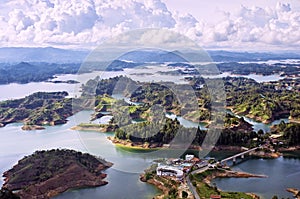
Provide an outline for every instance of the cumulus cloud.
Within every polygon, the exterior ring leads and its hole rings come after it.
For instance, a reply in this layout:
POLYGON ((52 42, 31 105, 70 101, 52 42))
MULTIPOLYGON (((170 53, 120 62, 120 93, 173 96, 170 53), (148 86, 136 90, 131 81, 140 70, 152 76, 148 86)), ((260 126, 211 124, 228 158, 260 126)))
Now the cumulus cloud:
POLYGON ((300 12, 294 11, 292 5, 285 3, 278 3, 271 7, 266 8, 241 6, 239 12, 235 13, 224 12, 224 19, 216 24, 211 24, 196 18, 190 14, 186 14, 175 12, 173 14, 161 0, 60 0, 12 0, 5 3, 6 10, 0 16, 0 46, 47 46, 52 45, 56 46, 79 47, 94 47, 107 39, 124 32, 131 30, 143 28, 166 28, 183 34, 195 40, 199 45, 207 47, 230 47, 281 46, 299 46, 300 42, 300 12))

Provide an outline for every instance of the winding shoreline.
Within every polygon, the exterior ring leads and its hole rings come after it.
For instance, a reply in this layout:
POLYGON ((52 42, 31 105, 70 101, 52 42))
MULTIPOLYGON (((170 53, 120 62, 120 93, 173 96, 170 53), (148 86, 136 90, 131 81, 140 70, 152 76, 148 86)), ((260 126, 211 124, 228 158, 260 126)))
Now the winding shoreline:
MULTIPOLYGON (((225 173, 215 172, 217 173, 208 176, 204 179, 204 183, 208 184, 206 185, 211 185, 211 181, 214 179, 219 178, 266 178, 269 176, 258 174, 254 174, 246 172, 232 171, 226 171, 225 173)), ((245 192, 244 193, 250 196, 254 199, 258 199, 261 198, 257 195, 253 193, 249 193, 245 192)), ((224 191, 219 188, 217 188, 220 192, 224 191)))

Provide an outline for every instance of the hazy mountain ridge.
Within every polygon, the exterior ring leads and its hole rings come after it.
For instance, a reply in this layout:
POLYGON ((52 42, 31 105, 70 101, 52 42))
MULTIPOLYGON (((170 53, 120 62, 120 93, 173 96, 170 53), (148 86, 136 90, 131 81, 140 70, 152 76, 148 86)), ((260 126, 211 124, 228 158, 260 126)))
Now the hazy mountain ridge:
POLYGON ((0 62, 8 63, 29 62, 37 62, 60 63, 74 63, 74 62, 78 63, 82 62, 89 53, 89 51, 85 50, 69 50, 49 47, 43 48, 34 48, 12 47, 6 47, 4 48, 0 48, 0 62))
MULTIPOLYGON (((73 50, 54 48, 50 47, 42 48, 34 48, 12 47, 6 47, 4 48, 0 48, 0 62, 5 63, 33 62, 63 63, 82 63, 91 51, 87 50, 73 50)), ((213 61, 219 62, 238 61, 262 61, 269 60, 292 59, 300 59, 300 52, 282 51, 284 52, 235 52, 220 50, 215 51, 211 50, 206 51, 213 61)), ((171 52, 160 50, 141 50, 129 52, 121 56, 118 60, 123 60, 136 62, 140 63, 145 62, 156 62, 160 63, 165 62, 186 62, 185 53, 181 53, 178 51, 171 52)))

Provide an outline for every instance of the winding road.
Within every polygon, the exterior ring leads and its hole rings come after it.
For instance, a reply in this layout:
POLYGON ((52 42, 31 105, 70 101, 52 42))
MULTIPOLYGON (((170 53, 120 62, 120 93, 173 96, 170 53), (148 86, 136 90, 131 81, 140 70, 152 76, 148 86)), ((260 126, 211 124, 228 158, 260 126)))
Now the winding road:
MULTIPOLYGON (((196 187, 195 188, 189 178, 189 175, 186 176, 186 181, 188 186, 190 190, 194 196, 195 199, 200 199, 200 197, 197 192, 196 187)), ((202 168, 201 168, 191 172, 190 174, 200 173, 206 171, 209 167, 207 166, 202 168)))

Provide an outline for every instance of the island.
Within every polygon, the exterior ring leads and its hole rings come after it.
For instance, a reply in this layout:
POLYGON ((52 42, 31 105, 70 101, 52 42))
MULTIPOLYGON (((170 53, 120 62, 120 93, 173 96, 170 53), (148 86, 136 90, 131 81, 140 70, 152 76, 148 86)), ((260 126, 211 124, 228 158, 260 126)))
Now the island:
MULTIPOLYGON (((207 134, 207 130, 199 127, 185 127, 177 120, 179 116, 189 121, 206 123, 208 128, 214 122, 211 118, 211 104, 207 88, 205 86, 201 87, 206 81, 201 77, 186 78, 193 90, 197 103, 198 109, 194 110, 189 106, 191 98, 186 98, 185 103, 179 103, 178 99, 171 89, 181 90, 184 95, 190 95, 189 91, 185 90, 185 85, 180 85, 170 82, 153 83, 145 82, 137 82, 125 76, 119 76, 102 80, 98 77, 88 81, 82 87, 82 95, 78 98, 68 98, 68 92, 38 92, 24 98, 0 102, 0 126, 15 122, 24 122, 23 130, 41 130, 46 125, 56 125, 66 123, 68 117, 81 110, 87 109, 94 110, 90 120, 95 120, 109 114, 113 117, 108 124, 97 124, 89 123, 81 124, 71 129, 106 132, 115 132, 114 136, 110 137, 113 143, 120 145, 153 149, 168 146, 180 130, 184 144, 186 139, 190 139, 191 148, 201 150, 200 146, 207 134), (120 99, 113 98, 116 93, 125 96, 120 99), (169 113, 175 115, 173 119, 168 117, 169 113)), ((292 90, 286 89, 285 84, 296 83, 291 80, 263 83, 259 83, 251 79, 231 77, 227 77, 223 79, 225 85, 227 106, 223 108, 231 109, 225 115, 220 135, 215 148, 224 148, 234 146, 251 148, 261 145, 266 147, 258 156, 265 157, 279 157, 277 152, 293 148, 298 149, 300 144, 299 135, 299 123, 296 122, 300 115, 298 86, 294 86, 292 90), (259 121, 270 122, 283 117, 289 117, 293 119, 287 124, 282 123, 278 127, 274 126, 271 131, 266 134, 262 130, 255 132, 250 124, 242 116, 252 117, 259 121)))
MULTIPOLYGON (((80 68, 80 64, 78 63, 61 64, 55 63, 39 63, 19 62, 21 63, 14 64, 0 65, 0 85, 3 84, 16 83, 25 84, 31 82, 38 82, 49 81, 50 79, 54 79, 56 75, 63 74, 76 74, 80 68)), ((77 83, 74 81, 69 81, 67 82, 55 82, 58 83, 77 83)))
MULTIPOLYGON (((201 85, 205 84, 205 79, 201 77, 191 77, 186 79, 193 88, 195 93, 199 108, 193 111, 188 104, 192 104, 188 97, 184 103, 179 103, 178 99, 172 91, 172 89, 177 89, 182 91, 188 96, 189 92, 184 89, 184 85, 178 85, 171 82, 162 82, 158 83, 152 82, 137 82, 125 76, 119 76, 102 80, 98 77, 89 81, 82 86, 82 97, 95 96, 95 101, 94 112, 90 120, 94 120, 102 117, 104 112, 113 116, 109 124, 104 125, 86 124, 81 124, 73 128, 79 130, 89 130, 105 132, 105 127, 113 126, 115 134, 109 138, 115 145, 143 149, 152 149, 156 148, 167 147, 180 130, 184 144, 186 139, 192 139, 190 148, 194 149, 201 150, 200 146, 207 134, 207 130, 199 128, 185 127, 178 121, 177 117, 180 116, 189 121, 198 122, 205 122, 208 128, 213 121, 211 119, 211 104, 207 88, 201 85), (113 98, 115 93, 125 96, 124 98, 118 99, 113 98), (167 117, 168 113, 177 116, 172 119, 167 117), (155 109, 158 104, 162 109, 155 109), (194 135, 194 139, 190 137, 194 135)), ((292 120, 289 124, 282 123, 280 128, 273 127, 271 132, 265 132, 262 130, 254 131, 252 125, 245 120, 243 116, 247 116, 261 122, 269 123, 275 120, 284 117, 289 117, 295 120, 299 117, 298 86, 293 87, 292 91, 285 87, 285 82, 293 83, 293 81, 283 80, 272 82, 259 83, 251 79, 239 77, 227 77, 223 78, 226 94, 227 110, 223 120, 224 124, 220 135, 215 147, 216 150, 225 149, 233 149, 241 150, 242 147, 251 148, 259 146, 263 146, 263 150, 256 152, 256 156, 267 158, 275 158, 281 155, 279 152, 293 147, 297 150, 300 144, 299 135, 299 125, 292 120)))
POLYGON ((67 117, 73 115, 72 102, 72 98, 66 98, 69 94, 66 92, 38 92, 20 99, 10 100, 0 102, 0 126, 4 126, 10 123, 21 122, 26 125, 22 128, 25 130, 39 129, 43 129, 42 125, 52 125, 63 124, 67 122, 67 117))
POLYGON ((22 159, 11 169, 3 173, 3 177, 5 178, 2 189, 3 194, 8 194, 12 192, 22 199, 33 198, 50 198, 71 189, 102 186, 107 184, 107 182, 103 180, 106 176, 102 171, 112 166, 112 163, 108 162, 102 158, 94 156, 89 154, 67 149, 51 149, 53 150, 41 151, 35 151, 32 155, 26 156, 22 159))

